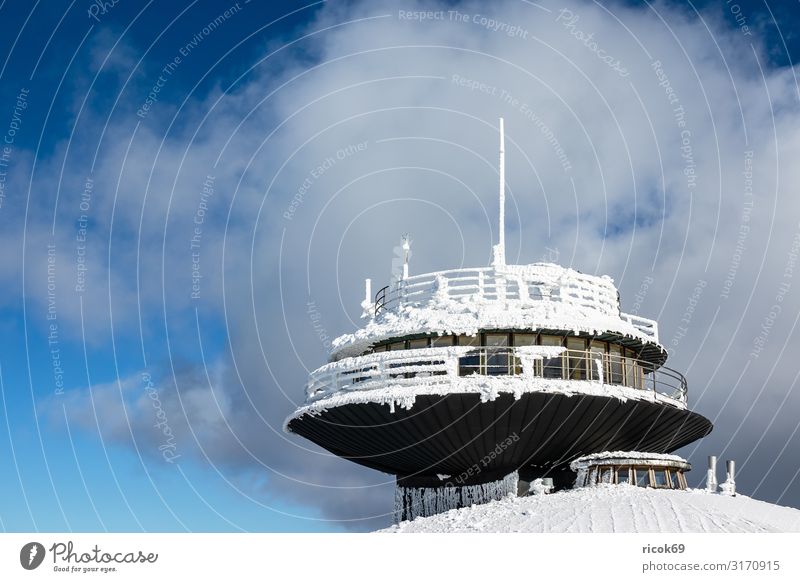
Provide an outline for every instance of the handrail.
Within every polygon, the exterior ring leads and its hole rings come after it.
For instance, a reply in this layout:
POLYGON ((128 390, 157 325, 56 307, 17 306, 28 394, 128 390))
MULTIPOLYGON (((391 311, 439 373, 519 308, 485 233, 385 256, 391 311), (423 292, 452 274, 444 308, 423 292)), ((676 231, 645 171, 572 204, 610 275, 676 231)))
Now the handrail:
POLYGON ((398 311, 406 306, 413 307, 435 306, 441 302, 470 300, 480 303, 486 301, 502 301, 519 303, 523 308, 542 301, 567 304, 574 307, 591 310, 607 316, 620 318, 654 341, 658 341, 658 327, 656 322, 639 316, 620 313, 616 290, 611 284, 590 276, 574 273, 562 279, 550 277, 535 270, 518 272, 498 270, 493 267, 455 269, 407 277, 381 289, 375 297, 374 312, 375 317, 388 312, 398 311))
POLYGON ((464 378, 510 376, 524 380, 543 379, 555 381, 584 381, 648 391, 671 399, 685 405, 687 401, 687 385, 685 377, 677 371, 642 360, 587 350, 572 350, 555 346, 481 347, 462 346, 450 346, 381 352, 339 360, 322 366, 311 374, 306 390, 308 402, 342 391, 372 389, 386 386, 455 383, 464 378))

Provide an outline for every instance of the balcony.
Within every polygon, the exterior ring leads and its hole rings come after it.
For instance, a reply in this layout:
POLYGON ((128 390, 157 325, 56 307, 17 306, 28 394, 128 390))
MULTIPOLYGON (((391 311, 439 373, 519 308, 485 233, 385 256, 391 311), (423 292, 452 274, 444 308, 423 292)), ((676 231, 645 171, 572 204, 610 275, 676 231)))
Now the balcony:
MULTIPOLYGON (((538 346, 482 347, 460 346, 414 349, 376 353, 343 359, 323 366, 312 373, 306 390, 307 400, 310 403, 343 391, 356 391, 399 386, 407 386, 411 392, 415 386, 452 385, 454 393, 464 381, 479 381, 491 378, 520 382, 533 388, 547 384, 548 389, 562 387, 575 391, 577 381, 632 390, 627 395, 651 396, 653 400, 668 399, 669 403, 685 407, 687 400, 687 386, 685 378, 677 371, 642 360, 586 350, 571 350, 560 346, 538 346)), ((587 393, 591 385, 587 384, 587 393)))
POLYGON ((658 342, 658 329, 657 322, 642 317, 620 313, 617 291, 610 279, 582 274, 572 270, 548 264, 506 265, 501 268, 493 267, 448 270, 408 277, 383 288, 376 292, 373 303, 365 305, 365 314, 378 320, 384 313, 397 312, 406 307, 425 307, 440 308, 450 303, 460 304, 471 303, 480 305, 492 302, 502 302, 513 308, 525 309, 545 302, 556 307, 577 310, 581 313, 595 313, 602 316, 619 319, 631 325, 647 339, 658 342))

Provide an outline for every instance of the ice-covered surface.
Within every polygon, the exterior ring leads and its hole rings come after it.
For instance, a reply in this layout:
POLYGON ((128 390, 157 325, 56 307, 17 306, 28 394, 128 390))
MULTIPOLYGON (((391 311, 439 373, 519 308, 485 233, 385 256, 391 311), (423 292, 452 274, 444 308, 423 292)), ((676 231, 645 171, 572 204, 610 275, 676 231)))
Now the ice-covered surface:
POLYGON ((595 453, 583 456, 576 459, 571 462, 570 467, 573 471, 577 471, 580 467, 585 466, 591 462, 596 461, 624 459, 639 459, 645 461, 659 461, 675 463, 686 463, 685 459, 677 455, 660 453, 656 453, 633 451, 602 451, 604 452, 595 453))
POLYGON ((602 485, 594 487, 572 490, 546 495, 508 498, 401 523, 381 531, 388 532, 530 532, 548 533, 615 532, 642 533, 763 532, 800 532, 800 510, 771 504, 740 495, 733 497, 696 490, 662 490, 623 485, 602 485))
POLYGON ((390 385, 378 389, 341 391, 302 406, 286 419, 284 427, 293 419, 308 414, 318 414, 328 409, 344 405, 354 404, 375 403, 388 405, 393 412, 396 407, 411 409, 418 395, 438 395, 475 393, 480 395, 482 403, 496 399, 501 393, 512 393, 517 400, 525 393, 536 392, 565 394, 569 396, 578 395, 607 396, 624 401, 630 399, 664 403, 680 408, 685 408, 685 403, 654 392, 618 385, 612 385, 582 380, 566 380, 539 378, 529 379, 511 376, 501 377, 475 376, 464 376, 445 383, 426 383, 417 377, 414 385, 390 385))
POLYGON ((398 282, 378 305, 378 315, 370 320, 364 328, 337 338, 333 341, 333 359, 362 354, 376 341, 416 334, 442 334, 475 335, 481 329, 549 329, 596 334, 610 332, 658 344, 657 323, 651 320, 620 313, 617 291, 610 278, 586 275, 548 262, 529 265, 510 265, 476 269, 463 269, 420 275, 398 282))
POLYGON ((516 470, 500 480, 474 485, 452 485, 448 483, 437 487, 409 487, 397 486, 395 492, 395 505, 394 514, 397 522, 404 516, 409 519, 413 519, 419 516, 428 516, 445 512, 451 509, 485 503, 494 500, 500 500, 511 494, 516 495, 518 484, 518 475, 516 470))

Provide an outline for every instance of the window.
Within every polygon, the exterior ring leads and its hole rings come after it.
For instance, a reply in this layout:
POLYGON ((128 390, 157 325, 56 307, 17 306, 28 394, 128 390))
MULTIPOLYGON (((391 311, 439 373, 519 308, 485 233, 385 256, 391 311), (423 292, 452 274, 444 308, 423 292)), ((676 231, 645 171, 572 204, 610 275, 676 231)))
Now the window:
POLYGON ((667 471, 663 469, 655 469, 653 473, 654 473, 654 477, 653 486, 657 488, 668 488, 667 471))
MULTIPOLYGON (((479 348, 469 352, 465 355, 459 358, 459 376, 465 376, 480 373, 481 356, 479 348)), ((460 335, 458 338, 458 345, 463 346, 480 346, 480 335, 470 336, 460 335)))
POLYGON ((589 364, 589 379, 607 382, 608 372, 605 368, 606 360, 605 354, 606 350, 606 346, 605 342, 591 341, 589 364))
POLYGON ((617 483, 620 484, 626 483, 630 483, 631 471, 630 467, 619 467, 617 470, 617 483))
MULTIPOLYGON (((543 378, 562 378, 562 357, 561 355, 550 358, 543 358, 542 362, 543 368, 543 378)), ((562 337, 558 336, 541 335, 541 345, 546 346, 563 346, 562 337)))
POLYGON ((406 341, 396 341, 398 342, 393 342, 387 346, 390 351, 402 350, 405 349, 406 345, 406 341))
POLYGON ((633 350, 625 349, 625 359, 624 363, 625 367, 625 385, 638 388, 642 385, 640 376, 641 370, 635 361, 636 354, 633 350))
POLYGON ((421 338, 409 340, 409 349, 419 349, 428 347, 428 338, 421 338))
POLYGON ((388 348, 389 347, 385 344, 381 344, 383 345, 378 345, 373 348, 373 351, 376 352, 383 352, 387 350, 388 348))
MULTIPOLYGON (((528 346, 536 345, 537 341, 537 337, 536 334, 530 333, 513 333, 513 343, 515 347, 528 346)), ((514 361, 514 374, 519 375, 523 373, 521 362, 519 358, 515 356, 514 361)), ((536 360, 534 363, 534 368, 533 372, 534 376, 541 377, 541 372, 539 364, 541 360, 536 360)))
POLYGON ((618 345, 610 344, 609 349, 609 365, 610 371, 609 380, 611 384, 622 384, 623 382, 622 348, 618 345))
POLYGON ((454 343, 454 336, 450 335, 446 335, 442 336, 435 336, 431 338, 431 347, 441 347, 452 346, 454 343))
POLYGON ((486 375, 505 375, 509 374, 509 352, 508 348, 509 338, 508 334, 495 334, 485 333, 486 357, 486 375))
POLYGON ((672 470, 666 470, 667 482, 667 486, 674 489, 679 488, 676 478, 676 473, 672 470))
POLYGON ((613 483, 613 478, 614 472, 613 468, 609 467, 604 467, 600 469, 600 483, 613 483))
POLYGON ((586 339, 580 338, 568 337, 566 341, 567 350, 570 350, 569 357, 569 378, 576 380, 586 380, 586 339))
POLYGON ((649 469, 646 467, 636 467, 635 470, 636 485, 642 487, 646 487, 650 485, 649 476, 649 469))
POLYGON ((537 338, 536 334, 530 333, 513 333, 513 340, 514 346, 527 346, 536 345, 537 341, 536 342, 537 338))

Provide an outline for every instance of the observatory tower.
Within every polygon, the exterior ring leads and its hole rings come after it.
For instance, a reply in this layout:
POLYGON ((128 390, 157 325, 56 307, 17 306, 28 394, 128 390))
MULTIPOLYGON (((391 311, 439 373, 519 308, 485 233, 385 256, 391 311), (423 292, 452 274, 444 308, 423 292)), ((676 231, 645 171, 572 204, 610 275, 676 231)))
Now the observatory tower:
POLYGON ((588 275, 550 263, 506 265, 504 234, 504 137, 500 119, 500 233, 491 266, 409 275, 407 261, 399 278, 373 295, 368 279, 363 307, 366 324, 355 332, 336 338, 329 362, 311 373, 306 390, 306 402, 287 418, 285 429, 308 439, 338 456, 397 477, 396 519, 403 520, 528 491, 528 485, 538 479, 552 479, 556 489, 572 486, 577 476, 569 464, 579 458, 607 451, 639 451, 662 456, 710 433, 712 422, 687 408, 687 382, 680 373, 665 366, 667 352, 659 342, 657 322, 621 312, 617 289, 609 277, 588 275))

